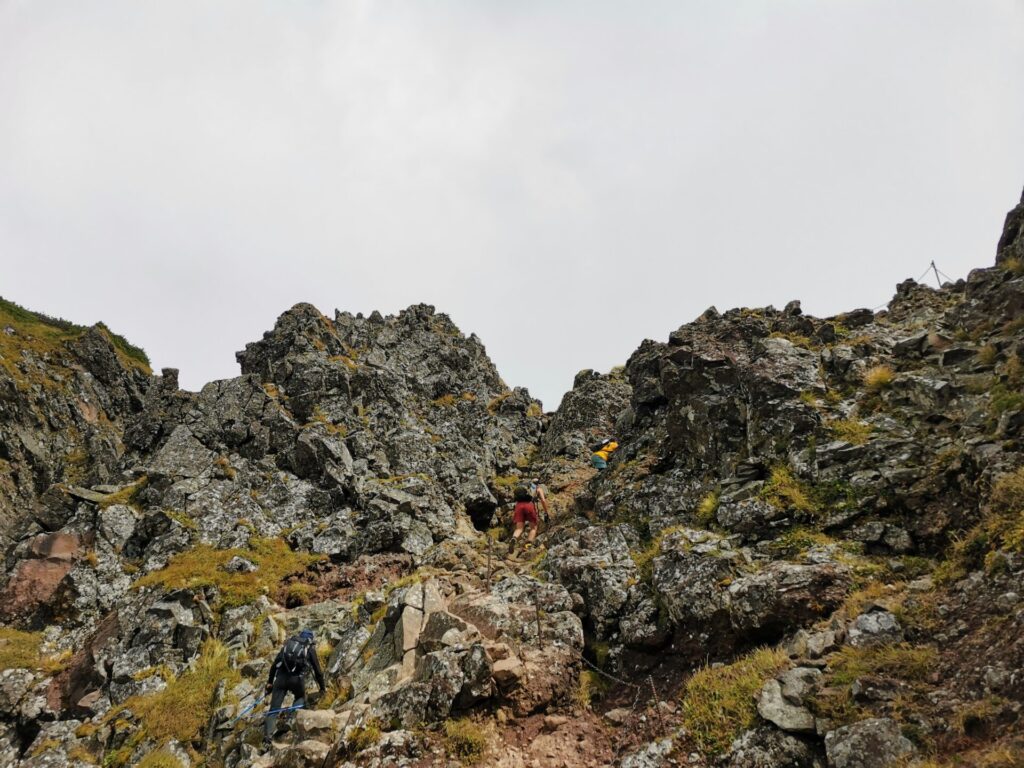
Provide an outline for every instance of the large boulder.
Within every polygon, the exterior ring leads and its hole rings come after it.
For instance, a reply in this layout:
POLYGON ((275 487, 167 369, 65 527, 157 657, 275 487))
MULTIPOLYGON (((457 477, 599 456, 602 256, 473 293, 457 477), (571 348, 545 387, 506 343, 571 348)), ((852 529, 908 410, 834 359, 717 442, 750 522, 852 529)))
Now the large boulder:
POLYGON ((872 718, 833 730, 825 734, 825 746, 830 768, 888 768, 915 751, 913 744, 901 733, 899 726, 895 721, 887 718, 872 718))

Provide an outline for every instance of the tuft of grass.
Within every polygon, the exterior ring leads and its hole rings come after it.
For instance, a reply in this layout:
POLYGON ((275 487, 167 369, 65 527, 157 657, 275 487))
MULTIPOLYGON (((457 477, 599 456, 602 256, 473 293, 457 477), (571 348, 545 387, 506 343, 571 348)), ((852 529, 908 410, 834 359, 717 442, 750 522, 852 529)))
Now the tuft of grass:
POLYGON ((448 754, 456 757, 465 763, 473 763, 483 756, 487 745, 487 734, 478 724, 468 718, 461 718, 456 720, 447 720, 444 724, 445 743, 448 754))
POLYGON ((631 551, 630 554, 636 566, 641 578, 646 581, 649 581, 652 575, 653 559, 660 554, 662 542, 665 537, 679 530, 682 526, 671 526, 660 531, 648 544, 644 549, 637 551, 631 551))
POLYGON ((1024 275, 1024 262, 1020 258, 1012 257, 1004 260, 998 265, 1003 268, 1003 269, 1017 276, 1024 275))
POLYGON ((214 693, 222 680, 227 690, 242 680, 239 672, 231 667, 227 648, 217 641, 208 639, 204 644, 194 664, 180 676, 169 681, 165 688, 155 693, 129 698, 120 709, 128 709, 139 718, 141 731, 154 740, 162 742, 173 739, 183 742, 189 742, 197 736, 212 716, 215 708, 214 693))
POLYGON ((1012 472, 1002 475, 994 484, 990 494, 988 507, 981 521, 963 535, 956 537, 934 574, 937 583, 948 584, 963 578, 968 572, 985 567, 994 570, 997 565, 996 559, 988 557, 996 548, 1020 554, 1024 552, 1024 466, 1012 472))
POLYGON ((493 414, 497 412, 503 402, 512 395, 512 391, 508 390, 491 399, 487 406, 487 411, 493 414))
POLYGON ((381 727, 379 721, 375 720, 371 720, 364 725, 356 726, 347 734, 345 742, 348 753, 353 755, 366 749, 374 745, 380 740, 382 733, 381 727))
POLYGON ((321 708, 330 709, 336 704, 340 704, 348 701, 351 697, 353 692, 351 684, 345 679, 336 679, 329 680, 326 690, 318 703, 321 708))
POLYGON ((590 711, 594 698, 599 698, 607 690, 607 684, 602 677, 592 670, 586 670, 580 673, 578 684, 573 694, 573 702, 577 708, 583 711, 590 711))
POLYGON ((992 387, 989 394, 989 413, 995 421, 1004 413, 1024 409, 1024 394, 1017 389, 1001 383, 992 387))
POLYGON ((696 511, 696 519, 703 525, 707 527, 715 522, 720 500, 720 491, 714 490, 705 495, 699 504, 696 511))
POLYGON ((791 510, 813 515, 819 511, 819 506, 810 490, 800 481, 795 478, 788 467, 780 465, 773 468, 769 479, 758 494, 761 499, 780 509, 791 510))
POLYGON ((831 682, 837 685, 850 685, 858 678, 870 675, 886 675, 909 681, 924 680, 935 667, 938 659, 938 652, 931 646, 913 646, 904 643, 895 645, 859 648, 845 645, 829 662, 831 682))
POLYGON ((304 429, 310 428, 319 425, 329 434, 343 438, 347 436, 348 432, 348 428, 343 424, 333 422, 324 412, 320 406, 315 406, 308 422, 303 425, 304 429))
POLYGON ((984 365, 989 366, 994 364, 998 358, 998 348, 993 344, 989 343, 979 349, 977 355, 977 361, 984 365))
POLYGON ((682 702, 683 722, 700 751, 716 754, 726 751, 737 736, 756 723, 755 697, 766 682, 784 668, 788 662, 788 656, 780 649, 762 648, 749 653, 730 664, 717 667, 705 666, 697 670, 685 684, 682 702))
POLYGON ((853 419, 836 419, 826 423, 826 425, 833 434, 838 438, 854 445, 860 445, 864 444, 868 441, 873 430, 872 424, 853 419))
POLYGON ((796 346, 811 350, 817 349, 818 345, 814 342, 809 337, 793 333, 776 332, 769 333, 769 338, 779 338, 784 339, 796 346))
POLYGON ((535 402, 531 402, 527 409, 526 414, 528 418, 538 419, 543 416, 543 410, 539 403, 535 402))
POLYGON ((167 750, 162 749, 150 753, 143 757, 141 761, 137 764, 137 768, 182 768, 182 764, 180 760, 167 750))
POLYGON ((509 490, 513 488, 521 482, 522 482, 521 478, 515 475, 507 475, 503 476, 495 476, 492 481, 495 488, 509 490))
POLYGON ((80 745, 74 745, 69 749, 67 754, 69 761, 85 763, 94 766, 97 762, 96 756, 84 746, 80 745))
POLYGON ((267 594, 286 577, 305 570, 311 564, 322 560, 323 556, 292 551, 284 540, 252 538, 249 549, 218 549, 205 545, 174 555, 165 568, 145 575, 134 583, 134 588, 156 586, 168 589, 215 587, 220 591, 221 604, 229 607, 250 603, 262 594, 267 594), (251 573, 229 573, 222 568, 234 556, 244 557, 257 565, 258 569, 251 573))
POLYGON ((456 400, 456 396, 453 394, 446 394, 437 398, 432 401, 433 405, 437 407, 448 408, 454 407, 456 400))
POLYGON ((148 477, 143 475, 133 483, 126 486, 117 491, 106 495, 98 504, 99 508, 104 509, 114 505, 128 505, 132 504, 135 498, 148 484, 148 477))
POLYGON ((301 606, 309 603, 316 593, 316 587, 310 584, 303 582, 294 582, 288 585, 286 594, 288 606, 301 606))
POLYGON ((1013 472, 1005 474, 998 478, 994 484, 990 496, 990 502, 996 512, 1011 513, 1024 512, 1024 466, 1013 472))
POLYGON ((864 385, 869 392, 877 393, 889 388, 893 383, 895 376, 893 369, 887 365, 882 364, 871 367, 864 372, 862 380, 864 385))
POLYGON ((805 552, 815 546, 824 546, 835 543, 834 539, 823 533, 802 527, 796 527, 778 536, 768 544, 770 550, 776 557, 792 557, 805 552))

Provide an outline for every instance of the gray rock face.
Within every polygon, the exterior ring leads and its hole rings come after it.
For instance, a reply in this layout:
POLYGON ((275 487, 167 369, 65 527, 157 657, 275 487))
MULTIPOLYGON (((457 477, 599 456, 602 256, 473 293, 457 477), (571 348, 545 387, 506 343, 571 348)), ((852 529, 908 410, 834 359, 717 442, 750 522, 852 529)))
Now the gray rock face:
POLYGON ((543 567, 550 576, 583 598, 584 611, 593 624, 596 637, 606 640, 618 627, 619 616, 627 612, 623 609, 629 602, 631 585, 637 581, 638 574, 626 540, 621 531, 615 528, 588 527, 578 534, 569 537, 550 548, 543 567))
POLYGON ((858 647, 865 647, 889 644, 899 642, 903 639, 903 630, 895 615, 888 611, 880 610, 874 610, 857 616, 847 628, 847 636, 849 644, 858 647))
POLYGON ((843 566, 829 563, 807 565, 777 561, 759 569, 749 562, 749 553, 732 548, 727 539, 706 531, 683 529, 665 536, 661 541, 660 554, 653 558, 652 587, 676 627, 678 644, 685 648, 691 644, 696 652, 709 645, 723 650, 749 632, 782 634, 809 621, 840 602, 849 582, 849 574, 843 566))
MULTIPOLYGON (((662 342, 644 341, 623 368, 606 375, 582 371, 557 413, 547 418, 525 390, 505 387, 477 337, 461 335, 448 318, 421 304, 392 317, 323 314, 299 304, 238 356, 242 374, 192 392, 179 391, 174 370, 153 378, 129 363, 102 329, 75 333, 44 350, 29 330, 0 325, 0 542, 5 558, 2 606, 4 626, 43 631, 40 653, 70 652, 62 671, 6 670, 0 675, 0 764, 71 765, 72 747, 85 746, 103 761, 116 749, 137 762, 156 743, 127 741, 138 724, 130 706, 103 726, 109 709, 162 690, 218 641, 243 680, 210 691, 214 714, 189 749, 213 748, 226 766, 318 765, 339 760, 345 732, 376 719, 391 729, 498 711, 501 721, 576 706, 584 658, 643 688, 651 671, 677 685, 696 663, 730 661, 755 647, 782 641, 795 667, 766 682, 755 698, 761 725, 740 735, 726 755, 694 755, 691 764, 746 768, 821 767, 825 751, 833 768, 886 765, 912 750, 892 721, 871 719, 842 728, 812 716, 810 699, 834 694, 832 654, 842 646, 958 644, 973 653, 975 624, 1019 619, 1021 557, 1007 550, 954 585, 917 576, 957 531, 982 518, 994 479, 1020 465, 1023 277, 1019 276, 1020 210, 1013 211, 998 249, 1000 264, 940 290, 905 281, 884 313, 859 310, 822 321, 798 306, 706 313, 662 342), (307 627, 315 630, 334 698, 330 711, 303 713, 288 743, 259 756, 253 730, 227 724, 257 698, 282 638, 307 627), (548 483, 556 512, 535 553, 508 558, 500 541, 490 565, 479 532, 501 520, 511 487, 528 473, 548 483), (848 591, 882 569, 900 589, 907 617, 935 602, 943 634, 875 607, 849 620, 848 591), (324 559, 281 579, 265 554, 266 538, 324 559), (591 440, 613 434, 622 445, 607 471, 598 473, 586 463, 591 440), (211 555, 190 573, 159 572, 188 549, 211 555), (62 745, 26 759, 24 750, 51 737, 62 745)), ((644 723, 652 741, 633 746, 621 765, 671 764, 686 736, 661 728, 660 717, 631 709, 613 684, 604 720, 644 723)), ((957 690, 1019 702, 1019 652, 1009 630, 999 656, 955 674, 957 690)), ((437 740, 400 729, 385 736, 357 762, 404 764, 425 758, 437 740)), ((882 714, 900 692, 899 680, 859 678, 850 691, 858 706, 882 714)), ((926 700, 941 709, 948 681, 940 674, 926 700)), ((568 729, 555 727, 542 738, 557 741, 568 729)), ((188 761, 186 744, 167 746, 188 761)))
POLYGON ((889 768, 899 759, 914 752, 913 744, 901 734, 898 724, 890 719, 876 718, 866 720, 828 732, 825 736, 825 745, 830 768, 889 768))
POLYGON ((147 366, 118 354, 108 330, 100 326, 68 330, 45 318, 12 317, 5 301, 0 307, 0 446, 0 550, 6 551, 25 530, 60 530, 74 511, 74 504, 58 498, 47 498, 45 492, 51 484, 63 482, 78 485, 117 482, 117 463, 123 450, 122 435, 128 421, 141 411, 143 398, 151 382, 147 366))
POLYGON ((577 460, 588 460, 590 453, 590 446, 604 438, 615 434, 617 421, 629 405, 630 387, 620 372, 604 375, 585 369, 576 375, 572 389, 566 394, 547 427, 540 444, 540 458, 547 459, 562 456, 577 460))
POLYGON ((824 768, 824 763, 818 756, 810 745, 796 737, 769 727, 762 727, 743 733, 734 743, 730 751, 719 764, 726 768, 824 768))

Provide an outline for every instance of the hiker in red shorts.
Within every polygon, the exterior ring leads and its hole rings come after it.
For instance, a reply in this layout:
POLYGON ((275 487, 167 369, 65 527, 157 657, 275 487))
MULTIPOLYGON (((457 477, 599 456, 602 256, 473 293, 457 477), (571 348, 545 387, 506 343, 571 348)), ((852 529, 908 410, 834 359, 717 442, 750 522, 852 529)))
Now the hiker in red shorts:
POLYGON ((533 495, 529 487, 524 484, 516 487, 513 493, 515 503, 513 517, 515 525, 512 542, 513 551, 518 541, 522 536, 525 525, 529 522, 530 530, 525 548, 529 549, 537 536, 539 519, 537 510, 533 495))

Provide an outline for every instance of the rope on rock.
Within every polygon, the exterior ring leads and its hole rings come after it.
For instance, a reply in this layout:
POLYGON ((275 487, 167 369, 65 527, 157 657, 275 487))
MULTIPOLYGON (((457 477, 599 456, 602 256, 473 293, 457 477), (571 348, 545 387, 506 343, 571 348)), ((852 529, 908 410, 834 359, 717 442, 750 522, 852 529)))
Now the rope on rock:
POLYGON ((640 686, 618 678, 600 669, 584 657, 582 653, 578 653, 578 658, 587 666, 592 670, 600 675, 621 685, 634 689, 639 690, 640 686))

